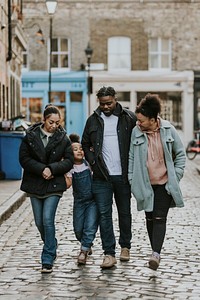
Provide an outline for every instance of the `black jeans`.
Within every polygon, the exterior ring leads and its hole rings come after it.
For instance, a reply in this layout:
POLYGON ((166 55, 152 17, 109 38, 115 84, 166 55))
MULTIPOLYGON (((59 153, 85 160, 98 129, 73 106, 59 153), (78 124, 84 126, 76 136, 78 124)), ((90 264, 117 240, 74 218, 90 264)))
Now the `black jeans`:
POLYGON ((152 185, 152 186, 154 193, 154 207, 152 212, 145 212, 146 218, 146 224, 147 230, 151 245, 153 251, 158 253, 160 254, 164 240, 166 231, 166 225, 168 212, 172 201, 172 197, 167 192, 165 188, 165 184, 163 185, 152 185))

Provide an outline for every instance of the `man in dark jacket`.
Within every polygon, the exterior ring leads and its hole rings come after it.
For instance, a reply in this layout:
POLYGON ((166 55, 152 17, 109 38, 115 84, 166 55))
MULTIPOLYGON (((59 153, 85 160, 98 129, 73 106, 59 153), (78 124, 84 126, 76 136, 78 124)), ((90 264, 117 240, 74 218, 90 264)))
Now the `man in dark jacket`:
POLYGON ((97 98, 99 101, 99 106, 87 120, 83 134, 82 141, 82 145, 86 159, 91 165, 93 173, 93 191, 99 212, 100 222, 100 233, 102 241, 102 246, 105 256, 100 268, 110 268, 116 264, 115 253, 116 242, 113 227, 112 212, 113 194, 115 199, 116 205, 118 210, 120 234, 119 241, 121 248, 120 261, 128 261, 130 257, 131 239, 131 204, 130 206, 131 193, 127 175, 128 171, 128 157, 131 133, 136 123, 136 117, 134 113, 122 107, 117 101, 115 90, 111 87, 102 87, 97 93, 97 98))

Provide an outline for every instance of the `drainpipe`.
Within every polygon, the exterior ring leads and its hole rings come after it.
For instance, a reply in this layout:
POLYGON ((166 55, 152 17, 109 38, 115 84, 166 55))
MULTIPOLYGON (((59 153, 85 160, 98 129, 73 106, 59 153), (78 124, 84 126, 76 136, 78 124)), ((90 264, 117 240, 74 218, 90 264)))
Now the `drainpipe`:
POLYGON ((23 13, 23 0, 21 0, 20 5, 21 3, 20 7, 21 6, 20 10, 21 16, 23 13))
POLYGON ((12 58, 12 34, 11 19, 11 0, 8 0, 8 55, 6 59, 6 61, 10 61, 12 58))

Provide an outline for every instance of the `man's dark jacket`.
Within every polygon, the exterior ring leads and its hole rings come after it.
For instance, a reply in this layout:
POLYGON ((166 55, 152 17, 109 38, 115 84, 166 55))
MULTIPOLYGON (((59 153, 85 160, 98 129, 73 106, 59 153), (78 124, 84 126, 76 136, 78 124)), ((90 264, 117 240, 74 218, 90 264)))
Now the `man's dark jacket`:
POLYGON ((24 138, 20 147, 19 156, 19 160, 22 167, 24 169, 22 182, 21 185, 21 190, 34 195, 42 196, 50 194, 63 193, 66 189, 66 184, 64 174, 68 172, 73 166, 74 159, 70 141, 66 134, 65 130, 60 126, 50 139, 45 149, 42 142, 40 135, 40 124, 35 124, 27 130, 26 136, 24 138), (45 167, 49 167, 54 177, 49 180, 43 179, 42 173, 45 167))
MULTIPOLYGON (((103 120, 100 116, 101 112, 99 106, 94 112, 87 120, 84 130, 82 138, 82 145, 85 155, 86 160, 89 162, 92 168, 94 180, 97 179, 109 180, 109 175, 108 170, 103 159, 102 150, 104 124, 103 120)), ((117 102, 116 108, 113 114, 118 116, 118 121, 117 130, 119 145, 120 156, 121 160, 122 174, 124 182, 128 182, 128 175, 127 177, 128 169, 128 159, 130 143, 131 133, 133 128, 136 124, 136 117, 134 113, 129 110, 124 108, 117 102)))

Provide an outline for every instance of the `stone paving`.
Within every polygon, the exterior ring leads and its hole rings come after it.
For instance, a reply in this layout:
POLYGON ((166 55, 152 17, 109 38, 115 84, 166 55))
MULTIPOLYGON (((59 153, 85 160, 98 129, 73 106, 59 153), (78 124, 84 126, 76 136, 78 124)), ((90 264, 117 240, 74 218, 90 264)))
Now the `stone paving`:
MULTIPOLYGON (((76 263, 76 257, 79 250, 79 244, 76 240, 72 228, 72 198, 71 189, 66 192, 59 205, 56 221, 58 243, 58 257, 55 263, 53 274, 40 274, 40 255, 42 244, 34 224, 30 203, 28 198, 9 218, 0 225, 0 300, 61 300, 73 300, 78 299, 82 300, 143 299, 175 299, 191 299, 195 300, 200 299, 200 217, 200 201, 199 190, 200 176, 196 169, 196 165, 200 160, 188 161, 184 178, 181 184, 185 200, 185 207, 180 209, 171 209, 169 214, 167 232, 162 255, 161 265, 156 272, 147 268, 148 257, 151 253, 145 226, 144 213, 136 211, 135 199, 132 200, 133 231, 131 258, 129 262, 119 262, 119 255, 120 249, 117 244, 117 266, 109 270, 101 270, 99 266, 103 258, 100 239, 98 232, 94 245, 93 254, 89 258, 86 266, 79 267, 76 263)), ((116 235, 118 239, 117 212, 114 204, 114 222, 116 235)))

